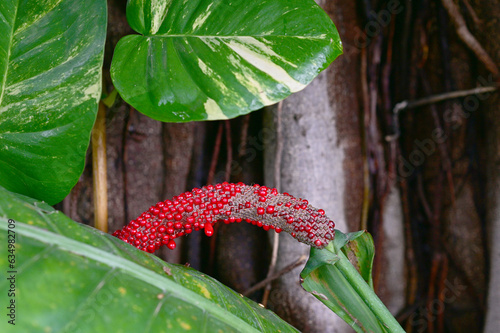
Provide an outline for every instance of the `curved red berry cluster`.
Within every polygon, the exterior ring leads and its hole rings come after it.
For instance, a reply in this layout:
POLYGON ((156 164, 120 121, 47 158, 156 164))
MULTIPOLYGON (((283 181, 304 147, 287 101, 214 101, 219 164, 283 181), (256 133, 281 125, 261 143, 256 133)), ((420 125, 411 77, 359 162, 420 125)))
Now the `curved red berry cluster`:
POLYGON ((130 244, 142 250, 152 253, 163 245, 171 249, 176 247, 175 238, 203 229, 207 236, 211 236, 213 232, 213 224, 221 219, 225 224, 244 221, 262 227, 266 230, 273 229, 278 233, 284 231, 289 233, 298 240, 309 245, 319 248, 324 248, 335 235, 334 222, 324 215, 325 211, 313 207, 305 200, 296 198, 286 193, 279 193, 276 189, 258 185, 249 186, 242 183, 222 183, 214 186, 210 185, 184 193, 169 200, 159 202, 120 230, 115 231, 113 235, 130 244))

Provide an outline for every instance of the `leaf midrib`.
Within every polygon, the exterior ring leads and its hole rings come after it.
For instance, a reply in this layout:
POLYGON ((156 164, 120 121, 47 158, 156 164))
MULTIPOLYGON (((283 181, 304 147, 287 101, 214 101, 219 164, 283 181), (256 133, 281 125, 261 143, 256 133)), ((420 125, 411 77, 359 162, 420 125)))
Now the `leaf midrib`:
POLYGON ((328 39, 329 34, 324 34, 324 36, 307 36, 299 35, 301 36, 283 35, 203 35, 181 34, 163 34, 149 35, 137 34, 140 36, 150 38, 182 37, 205 38, 218 38, 222 39, 237 38, 264 38, 275 37, 288 38, 311 39, 317 39, 319 40, 324 39, 328 39))
MULTIPOLYGON (((247 332, 259 332, 258 330, 230 312, 225 310, 219 306, 194 292, 174 282, 167 278, 140 265, 113 254, 104 251, 96 247, 83 243, 53 232, 26 224, 17 220, 15 232, 44 243, 57 246, 72 253, 83 256, 106 265, 112 268, 117 268, 133 277, 137 278, 144 282, 163 290, 168 290, 178 297, 198 306, 205 311, 209 312, 221 321, 239 330, 247 332)), ((0 223, 0 229, 7 230, 7 219, 0 218, 1 221, 6 223, 0 223)))

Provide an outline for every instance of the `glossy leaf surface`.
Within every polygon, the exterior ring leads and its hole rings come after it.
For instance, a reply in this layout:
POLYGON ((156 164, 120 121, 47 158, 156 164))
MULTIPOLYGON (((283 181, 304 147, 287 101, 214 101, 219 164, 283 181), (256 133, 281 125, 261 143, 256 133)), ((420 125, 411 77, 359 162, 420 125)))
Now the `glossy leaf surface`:
MULTIPOLYGON (((217 281, 191 268, 165 263, 155 256, 139 250, 114 237, 87 226, 75 222, 46 204, 11 193, 0 187, 0 244, 7 244, 9 230, 15 232, 15 263, 10 268, 7 255, 0 256, 0 269, 4 272, 15 270, 16 280, 15 284, 17 311, 16 332, 176 332, 182 331, 201 332, 298 332, 273 313, 226 287, 217 281)), ((12 332, 12 328, 5 319, 0 322, 0 332, 12 332)), ((0 290, 7 290, 9 281, 4 279, 0 281, 0 290)))
POLYGON ((84 167, 85 154, 89 143, 90 135, 97 111, 97 105, 101 92, 101 72, 106 31, 106 2, 102 0, 28 0, 24 1, 2 0, 0 4, 0 185, 10 190, 54 204, 63 199, 77 181, 84 167))
POLYGON ((129 0, 127 8, 127 18, 132 28, 140 34, 125 36, 116 47, 111 69, 113 81, 121 96, 129 103, 144 114, 161 121, 178 122, 232 118, 280 101, 292 93, 301 90, 342 52, 341 42, 335 26, 325 12, 312 0, 258 0, 254 1, 236 0, 129 0))

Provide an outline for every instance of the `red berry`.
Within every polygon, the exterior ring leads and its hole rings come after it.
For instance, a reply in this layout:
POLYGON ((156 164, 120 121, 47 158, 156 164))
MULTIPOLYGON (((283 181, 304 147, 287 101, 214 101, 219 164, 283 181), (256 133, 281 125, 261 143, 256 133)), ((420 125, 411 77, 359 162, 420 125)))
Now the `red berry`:
POLYGON ((167 247, 171 250, 175 249, 176 248, 176 244, 174 240, 170 240, 167 245, 167 247))
POLYGON ((206 236, 212 236, 213 234, 213 228, 211 224, 210 223, 206 223, 204 227, 204 229, 206 236))

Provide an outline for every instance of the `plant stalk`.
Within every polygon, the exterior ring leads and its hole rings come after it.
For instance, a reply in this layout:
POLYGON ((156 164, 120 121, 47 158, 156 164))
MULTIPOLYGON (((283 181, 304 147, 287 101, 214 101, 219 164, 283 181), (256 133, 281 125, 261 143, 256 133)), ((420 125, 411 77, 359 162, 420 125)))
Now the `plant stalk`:
POLYGON ((405 331, 375 293, 373 289, 367 284, 356 269, 341 250, 337 250, 337 254, 340 260, 335 263, 335 265, 342 273, 356 291, 380 321, 387 329, 390 333, 404 333, 405 331))
POLYGON ((108 208, 107 185, 107 171, 106 148, 106 107, 101 101, 99 104, 97 118, 92 133, 92 155, 93 177, 94 210, 94 227, 106 233, 108 232, 108 208))

